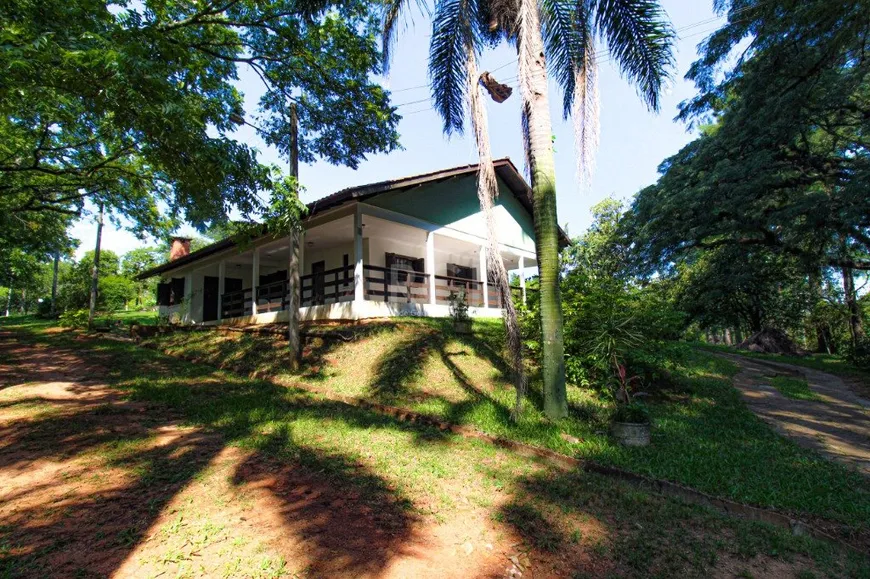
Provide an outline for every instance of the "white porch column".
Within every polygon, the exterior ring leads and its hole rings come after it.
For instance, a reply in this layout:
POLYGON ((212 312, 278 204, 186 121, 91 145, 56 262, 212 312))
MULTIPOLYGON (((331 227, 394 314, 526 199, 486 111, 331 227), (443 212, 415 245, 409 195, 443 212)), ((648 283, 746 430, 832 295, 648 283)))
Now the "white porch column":
POLYGON ((260 248, 258 247, 253 250, 252 280, 252 315, 257 315, 257 300, 256 296, 259 283, 260 267, 260 248))
POLYGON ((226 264, 225 260, 221 260, 218 267, 219 275, 218 274, 219 279, 218 298, 217 302, 218 306, 217 318, 218 320, 222 319, 223 294, 225 293, 225 284, 226 268, 226 264))
POLYGON ((425 268, 428 275, 429 289, 429 302, 432 306, 436 304, 435 261, 434 233, 428 230, 426 240, 426 253, 425 268))
POLYGON ((354 257, 355 261, 354 278, 355 283, 354 290, 354 301, 361 302, 364 300, 364 276, 363 257, 362 216, 361 210, 358 205, 354 217, 354 257))
POLYGON ((489 308, 488 283, 486 265, 486 246, 481 245, 479 255, 479 279, 482 283, 481 284, 483 295, 483 308, 489 308))
POLYGON ((519 276, 521 291, 522 298, 524 305, 526 302, 526 283, 524 269, 524 256, 520 255, 519 258, 519 262, 518 266, 519 270, 519 276))

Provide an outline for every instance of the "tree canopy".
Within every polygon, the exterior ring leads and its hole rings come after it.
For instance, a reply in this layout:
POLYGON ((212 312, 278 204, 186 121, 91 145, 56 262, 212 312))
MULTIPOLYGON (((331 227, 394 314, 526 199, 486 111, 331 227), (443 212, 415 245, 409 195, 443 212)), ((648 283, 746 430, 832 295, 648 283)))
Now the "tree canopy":
POLYGON ((662 164, 659 182, 639 193, 633 207, 638 258, 651 269, 671 266, 692 249, 736 245, 767 248, 809 263, 870 270, 870 234, 870 51, 866 40, 870 34, 870 2, 834 2, 823 0, 723 0, 717 5, 728 14, 728 23, 701 45, 702 55, 687 75, 698 84, 699 96, 682 104, 680 118, 692 124, 708 123, 701 136, 662 164), (743 41, 748 43, 733 67, 726 67, 743 41))
POLYGON ((247 217, 263 209, 258 192, 269 191, 281 176, 260 162, 256 149, 235 139, 232 131, 243 119, 245 99, 235 83, 244 67, 252 71, 264 85, 255 122, 267 142, 286 155, 290 146, 290 106, 295 103, 300 127, 299 156, 305 162, 319 158, 355 168, 369 153, 390 151, 398 147, 397 116, 389 103, 389 94, 371 79, 381 69, 372 4, 359 0, 228 0, 223 2, 163 0, 105 2, 98 0, 0 0, 0 159, 0 237, 11 237, 17 246, 53 237, 90 202, 105 205, 108 215, 126 217, 135 233, 156 232, 184 220, 200 228, 226 220, 231 210, 247 217))

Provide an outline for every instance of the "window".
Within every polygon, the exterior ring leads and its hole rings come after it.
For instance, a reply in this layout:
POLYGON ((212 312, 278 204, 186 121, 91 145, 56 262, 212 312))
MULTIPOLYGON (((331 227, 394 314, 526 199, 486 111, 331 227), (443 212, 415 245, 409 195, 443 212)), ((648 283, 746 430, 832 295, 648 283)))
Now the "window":
POLYGON ((185 278, 172 278, 170 285, 170 305, 177 305, 182 303, 184 299, 185 287, 185 278))
MULTIPOLYGON (((425 269, 423 258, 417 258, 390 253, 386 253, 385 259, 386 267, 390 272, 390 278, 393 283, 405 283, 408 279, 408 272, 411 271, 423 273, 425 269)), ((414 276, 413 283, 424 283, 425 280, 424 276, 414 276)))

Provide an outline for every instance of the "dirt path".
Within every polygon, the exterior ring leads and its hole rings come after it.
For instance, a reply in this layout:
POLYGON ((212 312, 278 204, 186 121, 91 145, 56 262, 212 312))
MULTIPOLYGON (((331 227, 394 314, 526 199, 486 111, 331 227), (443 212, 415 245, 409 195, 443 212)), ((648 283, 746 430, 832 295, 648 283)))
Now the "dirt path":
POLYGON ((840 378, 817 370, 776 362, 728 354, 717 354, 738 364, 742 370, 734 377, 734 384, 742 393, 749 407, 761 418, 800 445, 818 451, 827 457, 853 467, 870 477, 870 402, 853 393, 840 378), (819 396, 821 400, 796 400, 785 397, 771 385, 770 379, 775 376, 805 377, 810 389, 819 396))

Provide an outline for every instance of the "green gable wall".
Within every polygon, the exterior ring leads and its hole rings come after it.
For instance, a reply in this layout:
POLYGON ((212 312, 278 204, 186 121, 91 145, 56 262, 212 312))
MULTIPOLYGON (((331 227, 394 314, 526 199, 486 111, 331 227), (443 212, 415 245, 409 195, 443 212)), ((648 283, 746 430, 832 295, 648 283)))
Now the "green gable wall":
MULTIPOLYGON (((480 237, 485 236, 485 224, 479 206, 476 189, 476 176, 469 176, 426 185, 406 191, 394 191, 381 194, 369 199, 366 203, 480 237)), ((534 252, 534 231, 532 218, 506 185, 499 179, 499 196, 496 202, 495 211, 500 243, 534 252)))

